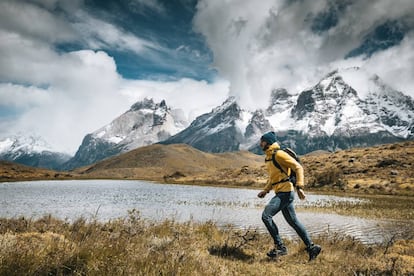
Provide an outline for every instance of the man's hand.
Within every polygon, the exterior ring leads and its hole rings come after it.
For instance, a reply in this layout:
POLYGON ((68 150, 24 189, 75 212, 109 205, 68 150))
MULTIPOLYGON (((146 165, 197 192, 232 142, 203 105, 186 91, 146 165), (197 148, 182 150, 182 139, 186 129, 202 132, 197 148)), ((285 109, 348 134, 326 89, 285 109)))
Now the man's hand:
POLYGON ((259 192, 257 196, 260 198, 264 198, 267 193, 266 191, 262 191, 260 192, 259 192))
POLYGON ((303 200, 306 198, 306 194, 304 192, 301 188, 298 188, 297 191, 297 193, 300 199, 303 200))

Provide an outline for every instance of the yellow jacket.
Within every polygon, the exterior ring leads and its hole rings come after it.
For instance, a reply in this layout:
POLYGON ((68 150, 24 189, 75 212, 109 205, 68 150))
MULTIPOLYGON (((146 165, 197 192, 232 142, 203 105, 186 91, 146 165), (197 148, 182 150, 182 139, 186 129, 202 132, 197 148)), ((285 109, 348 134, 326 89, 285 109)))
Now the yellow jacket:
POLYGON ((275 159, 285 172, 286 172, 290 175, 291 170, 296 171, 296 181, 297 179, 296 188, 303 188, 304 184, 304 171, 302 166, 296 160, 283 150, 279 150, 280 148, 279 143, 273 143, 265 152, 266 156, 265 160, 266 162, 269 178, 264 190, 268 192, 274 189, 275 193, 280 192, 288 192, 294 190, 293 184, 289 181, 277 183, 289 177, 285 173, 280 171, 277 167, 275 167, 272 161, 272 154, 276 151, 275 159), (279 184, 271 185, 275 183, 279 184))

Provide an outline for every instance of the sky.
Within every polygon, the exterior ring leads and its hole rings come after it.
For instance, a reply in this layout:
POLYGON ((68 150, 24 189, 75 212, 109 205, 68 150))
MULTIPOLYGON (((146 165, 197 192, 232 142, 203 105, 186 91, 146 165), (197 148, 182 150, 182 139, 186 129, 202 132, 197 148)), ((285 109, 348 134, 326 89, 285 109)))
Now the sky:
POLYGON ((395 89, 414 97, 414 0, 373 0, 369 1, 341 0, 134 0, 0 0, 0 139, 14 135, 35 135, 44 138, 54 150, 74 154, 81 143, 84 136, 104 126, 129 109, 132 104, 146 97, 159 101, 164 99, 170 107, 183 109, 190 120, 220 104, 229 96, 235 96, 243 108, 252 110, 266 107, 272 89, 284 88, 293 95, 314 85, 332 70, 358 66, 370 74, 375 74, 395 89))

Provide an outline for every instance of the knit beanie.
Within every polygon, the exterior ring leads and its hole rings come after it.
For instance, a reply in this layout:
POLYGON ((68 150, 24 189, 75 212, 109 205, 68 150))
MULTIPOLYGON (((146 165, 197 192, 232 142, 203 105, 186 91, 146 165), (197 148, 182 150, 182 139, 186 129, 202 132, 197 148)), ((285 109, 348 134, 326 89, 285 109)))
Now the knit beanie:
POLYGON ((276 142, 276 136, 275 132, 271 131, 272 132, 268 132, 264 134, 261 138, 262 141, 266 141, 267 143, 271 145, 272 144, 276 142))

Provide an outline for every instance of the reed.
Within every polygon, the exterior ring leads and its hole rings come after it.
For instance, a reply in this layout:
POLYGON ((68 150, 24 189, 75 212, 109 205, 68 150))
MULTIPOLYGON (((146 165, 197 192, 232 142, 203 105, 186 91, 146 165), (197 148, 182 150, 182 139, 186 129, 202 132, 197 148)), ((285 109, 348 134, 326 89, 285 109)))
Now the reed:
POLYGON ((289 251, 288 255, 275 260, 268 259, 265 254, 271 247, 269 236, 257 232, 253 229, 239 230, 218 228, 213 222, 199 223, 193 222, 179 223, 173 220, 166 220, 158 223, 142 219, 138 211, 132 210, 127 217, 106 222, 90 221, 80 218, 72 222, 61 220, 48 216, 38 219, 19 218, 15 219, 0 219, 0 275, 263 275, 267 274, 290 275, 412 275, 414 271, 414 240, 400 240, 395 236, 385 244, 365 245, 356 240, 334 233, 325 233, 314 240, 324 248, 321 254, 314 262, 309 262, 302 243, 297 240, 286 241, 289 251))

